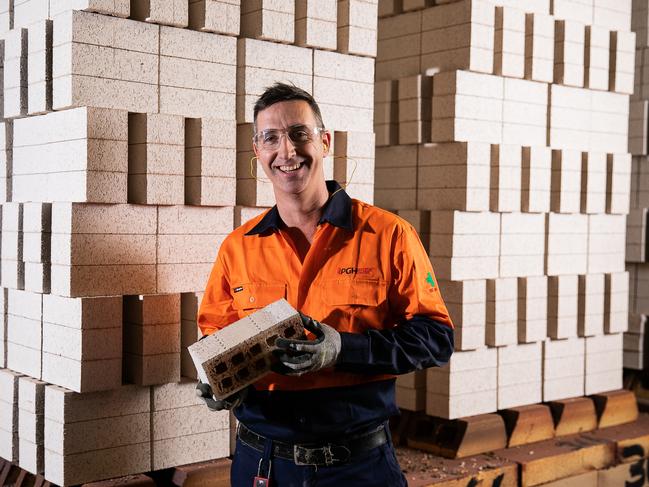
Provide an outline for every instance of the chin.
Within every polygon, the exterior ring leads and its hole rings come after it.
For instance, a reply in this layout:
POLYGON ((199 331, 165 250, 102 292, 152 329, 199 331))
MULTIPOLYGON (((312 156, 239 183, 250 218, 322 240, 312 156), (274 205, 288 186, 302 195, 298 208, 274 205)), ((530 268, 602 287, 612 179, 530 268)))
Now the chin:
POLYGON ((281 191, 285 193, 298 194, 302 193, 306 189, 307 185, 303 182, 293 182, 289 183, 278 184, 274 185, 274 189, 281 191))

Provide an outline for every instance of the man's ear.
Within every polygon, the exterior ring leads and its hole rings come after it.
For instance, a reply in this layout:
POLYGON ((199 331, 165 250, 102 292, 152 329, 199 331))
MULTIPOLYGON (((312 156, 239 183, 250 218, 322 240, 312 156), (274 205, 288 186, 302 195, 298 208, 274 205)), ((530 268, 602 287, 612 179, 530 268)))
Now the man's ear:
POLYGON ((329 155, 329 151, 331 147, 331 135, 328 131, 323 134, 322 140, 323 150, 323 156, 325 157, 329 155))

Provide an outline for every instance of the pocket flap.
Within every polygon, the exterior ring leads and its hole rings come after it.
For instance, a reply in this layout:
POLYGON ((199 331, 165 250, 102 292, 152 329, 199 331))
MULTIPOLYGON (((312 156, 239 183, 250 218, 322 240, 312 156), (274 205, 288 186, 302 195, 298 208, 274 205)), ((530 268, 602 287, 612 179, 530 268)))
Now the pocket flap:
POLYGON ((282 298, 286 298, 286 291, 287 287, 285 283, 275 282, 251 282, 242 284, 231 289, 233 300, 233 305, 235 309, 254 309, 264 307, 282 298))
POLYGON ((323 290, 324 300, 331 305, 353 305, 376 306, 386 300, 386 282, 378 279, 333 279, 323 282, 323 290))

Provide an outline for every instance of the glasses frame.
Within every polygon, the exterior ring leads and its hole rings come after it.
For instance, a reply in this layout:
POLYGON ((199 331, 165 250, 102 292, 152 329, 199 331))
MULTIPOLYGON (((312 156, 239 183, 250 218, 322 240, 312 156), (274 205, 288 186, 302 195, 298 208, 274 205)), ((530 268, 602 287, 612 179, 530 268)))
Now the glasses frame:
POLYGON ((315 136, 324 134, 329 132, 325 127, 313 126, 306 124, 297 124, 283 129, 268 129, 255 133, 252 138, 252 142, 259 150, 268 152, 275 151, 279 148, 283 136, 285 136, 291 143, 294 147, 300 147, 315 140, 315 136), (279 136, 276 147, 264 147, 264 143, 259 141, 261 136, 270 131, 277 132, 279 136), (297 128, 304 128, 308 129, 310 139, 306 141, 296 141, 291 138, 289 134, 290 131, 297 128))

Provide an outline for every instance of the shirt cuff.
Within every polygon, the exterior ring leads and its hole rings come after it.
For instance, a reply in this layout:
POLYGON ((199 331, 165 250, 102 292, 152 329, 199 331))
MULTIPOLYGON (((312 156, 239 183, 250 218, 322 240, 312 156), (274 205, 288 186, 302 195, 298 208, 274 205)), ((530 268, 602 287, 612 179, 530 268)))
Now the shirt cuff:
POLYGON ((369 358, 369 337, 364 334, 340 332, 341 340, 341 350, 337 362, 338 365, 368 364, 369 358))

